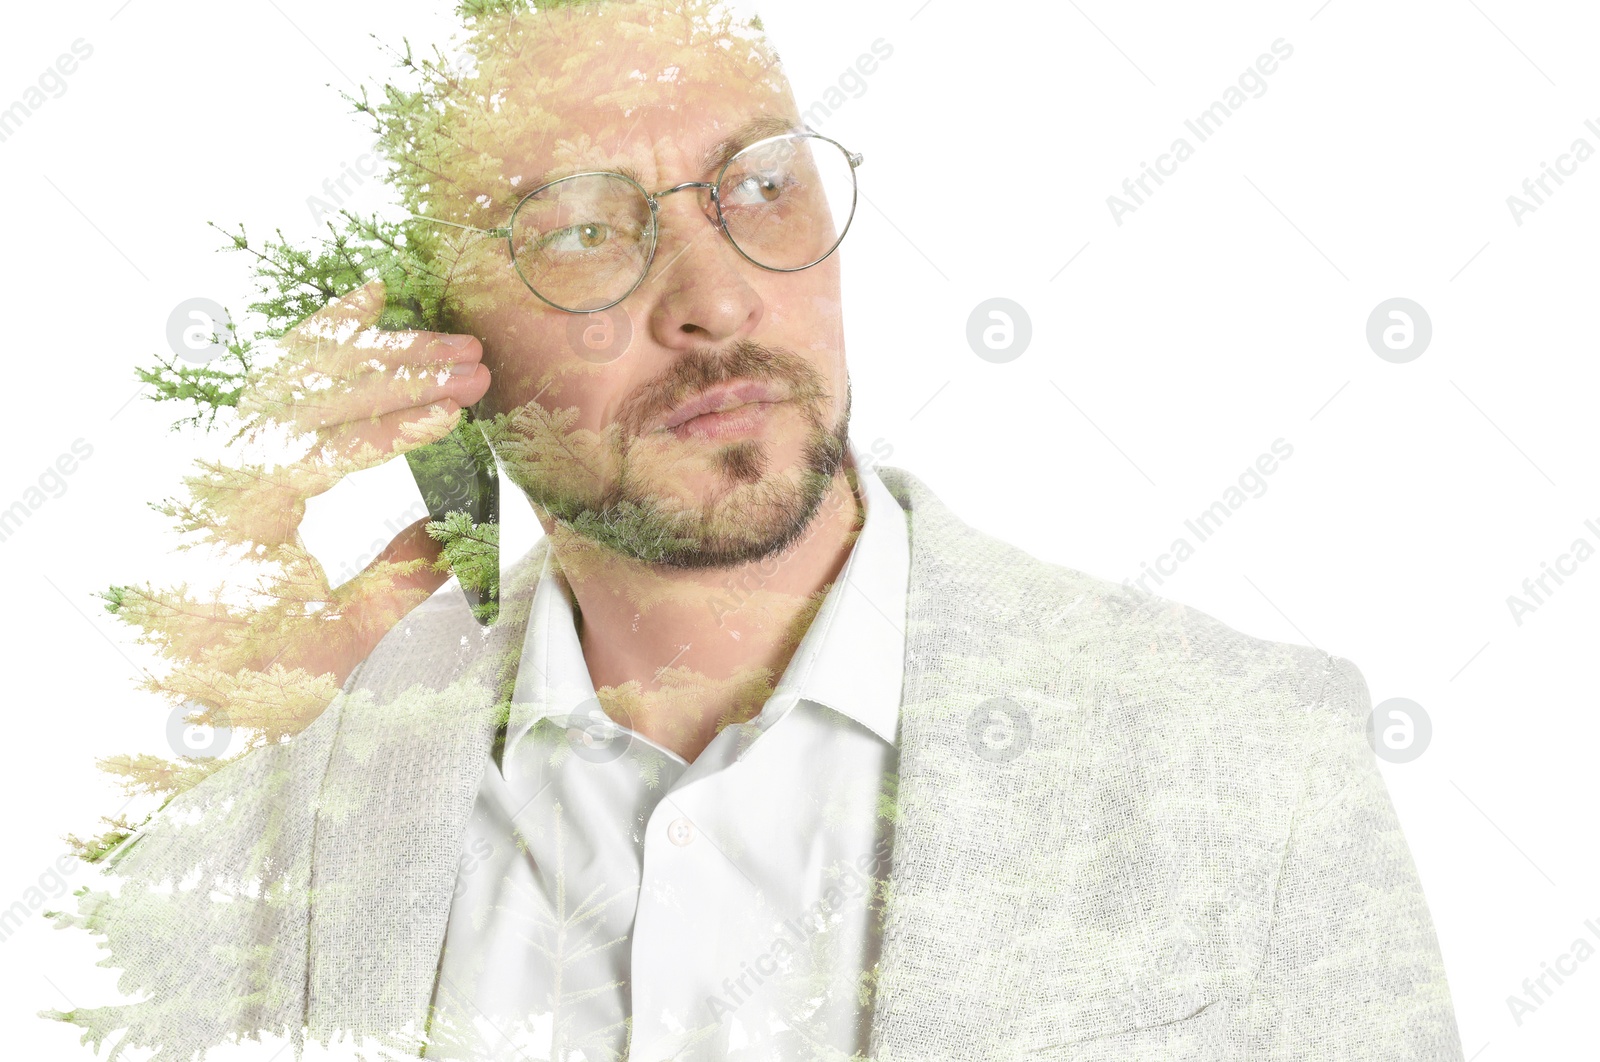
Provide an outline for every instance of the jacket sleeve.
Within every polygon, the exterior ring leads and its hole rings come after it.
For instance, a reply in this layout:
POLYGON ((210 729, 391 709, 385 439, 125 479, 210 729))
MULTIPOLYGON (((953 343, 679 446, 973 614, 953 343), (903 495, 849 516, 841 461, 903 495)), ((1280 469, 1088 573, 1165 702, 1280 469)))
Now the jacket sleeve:
POLYGON ((1418 875, 1366 734, 1371 698, 1361 673, 1350 661, 1328 656, 1321 701, 1306 717, 1311 725, 1307 780, 1295 810, 1275 892, 1267 943, 1247 1001, 1250 1058, 1328 1062, 1461 1062, 1463 1053, 1439 946, 1418 875))

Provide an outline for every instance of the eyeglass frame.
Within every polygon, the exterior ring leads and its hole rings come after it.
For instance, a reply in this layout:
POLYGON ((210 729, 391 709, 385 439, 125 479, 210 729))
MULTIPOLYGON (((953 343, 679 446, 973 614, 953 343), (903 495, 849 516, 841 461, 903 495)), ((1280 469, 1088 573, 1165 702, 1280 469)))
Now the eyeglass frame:
POLYGON ((689 181, 652 193, 626 174, 614 171, 598 170, 570 174, 542 184, 519 199, 506 226, 485 229, 418 214, 409 214, 412 218, 443 224, 493 237, 504 237, 511 263, 529 291, 546 304, 559 311, 577 314, 599 313, 617 306, 633 294, 649 276, 659 244, 659 199, 690 188, 706 188, 716 212, 715 226, 741 256, 755 266, 773 272, 797 272, 814 267, 829 258, 842 243, 853 222, 859 199, 859 187, 855 171, 865 161, 862 153, 852 152, 841 144, 806 127, 803 132, 782 133, 755 141, 741 148, 722 165, 714 182, 689 181), (525 204, 536 195, 566 181, 593 176, 619 177, 638 190, 648 204, 651 214, 649 227, 650 239, 648 255, 638 279, 622 296, 603 306, 584 310, 576 310, 556 304, 537 290, 523 272, 512 244, 512 237, 516 216, 525 204), (766 144, 793 139, 817 139, 833 145, 843 153, 849 165, 852 182, 852 197, 849 215, 834 244, 822 255, 808 264, 796 267, 770 267, 756 260, 741 248, 728 230, 718 190, 729 169, 741 156, 766 144))

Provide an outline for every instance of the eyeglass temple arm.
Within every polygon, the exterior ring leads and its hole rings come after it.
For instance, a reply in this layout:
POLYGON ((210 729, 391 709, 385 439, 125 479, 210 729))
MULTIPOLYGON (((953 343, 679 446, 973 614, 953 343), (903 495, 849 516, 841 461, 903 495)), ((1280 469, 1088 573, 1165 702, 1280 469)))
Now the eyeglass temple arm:
POLYGON ((450 226, 495 237, 505 237, 509 235, 509 230, 505 228, 486 229, 470 226, 423 215, 414 214, 407 215, 412 218, 450 226))

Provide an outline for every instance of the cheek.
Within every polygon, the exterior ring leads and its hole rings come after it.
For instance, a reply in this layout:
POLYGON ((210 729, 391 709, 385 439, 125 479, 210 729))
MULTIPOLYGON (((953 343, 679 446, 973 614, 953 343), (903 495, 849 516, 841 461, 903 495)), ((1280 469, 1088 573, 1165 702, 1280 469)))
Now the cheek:
POLYGON ((773 281, 761 292, 769 313, 776 311, 792 317, 805 316, 816 322, 833 321, 839 319, 841 300, 840 278, 835 256, 807 270, 785 274, 773 274, 773 281))
POLYGON ((608 333, 599 315, 576 317, 566 314, 533 312, 505 320, 484 322, 485 358, 492 374, 491 397, 494 411, 510 413, 535 401, 546 410, 577 410, 577 417, 571 428, 598 432, 610 424, 617 401, 633 384, 634 367, 625 351, 608 349, 603 342, 608 333))
POLYGON ((496 411, 510 411, 525 404, 549 385, 552 360, 548 353, 552 348, 551 325, 532 314, 497 313, 478 319, 473 330, 484 345, 484 363, 491 372, 490 398, 496 411))
POLYGON ((484 363, 491 371, 490 399, 495 410, 510 411, 526 403, 552 382, 551 371, 560 366, 567 316, 540 304, 507 266, 504 275, 496 275, 491 282, 481 285, 468 297, 470 330, 484 345, 484 363))
POLYGON ((758 339, 791 349, 816 368, 842 400, 846 370, 842 304, 835 261, 831 259, 807 271, 789 275, 788 282, 764 298, 766 303, 766 329, 758 339))

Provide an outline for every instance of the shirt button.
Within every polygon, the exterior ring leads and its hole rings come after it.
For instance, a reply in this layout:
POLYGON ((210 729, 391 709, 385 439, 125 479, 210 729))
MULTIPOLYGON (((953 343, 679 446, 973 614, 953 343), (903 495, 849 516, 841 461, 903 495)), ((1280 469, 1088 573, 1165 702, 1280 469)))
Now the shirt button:
POLYGON ((667 831, 668 837, 676 846, 687 846, 694 838, 694 829, 692 824, 688 819, 680 817, 669 824, 667 831))

